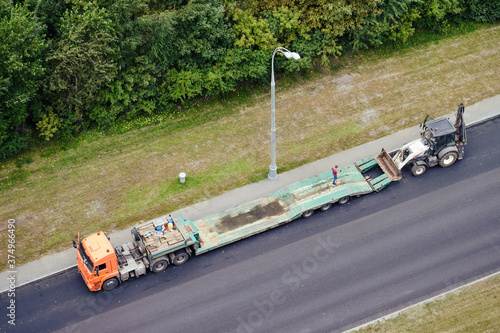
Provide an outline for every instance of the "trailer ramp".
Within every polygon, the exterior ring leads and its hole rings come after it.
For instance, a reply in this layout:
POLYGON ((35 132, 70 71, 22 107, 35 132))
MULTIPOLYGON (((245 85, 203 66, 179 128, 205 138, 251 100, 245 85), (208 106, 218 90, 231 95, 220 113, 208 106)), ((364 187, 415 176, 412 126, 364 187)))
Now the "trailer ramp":
POLYGON ((387 151, 383 148, 380 154, 376 157, 375 158, 378 164, 384 172, 391 180, 392 181, 398 181, 402 179, 402 175, 401 171, 396 165, 389 154, 388 155, 387 151))

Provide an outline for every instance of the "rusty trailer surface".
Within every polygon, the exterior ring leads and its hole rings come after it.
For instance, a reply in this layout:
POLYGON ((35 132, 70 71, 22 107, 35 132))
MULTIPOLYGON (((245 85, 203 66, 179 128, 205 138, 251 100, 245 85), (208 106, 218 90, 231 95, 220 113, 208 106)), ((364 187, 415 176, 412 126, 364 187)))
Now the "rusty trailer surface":
POLYGON ((292 221, 300 217, 305 213, 322 207, 329 208, 330 204, 346 202, 347 199, 380 190, 387 186, 391 181, 386 172, 372 180, 365 178, 364 174, 377 164, 377 160, 371 157, 360 161, 352 166, 340 168, 336 184, 332 186, 333 174, 329 171, 295 183, 285 187, 270 195, 235 207, 217 214, 191 222, 199 233, 199 243, 195 251, 196 255, 204 253, 292 221))

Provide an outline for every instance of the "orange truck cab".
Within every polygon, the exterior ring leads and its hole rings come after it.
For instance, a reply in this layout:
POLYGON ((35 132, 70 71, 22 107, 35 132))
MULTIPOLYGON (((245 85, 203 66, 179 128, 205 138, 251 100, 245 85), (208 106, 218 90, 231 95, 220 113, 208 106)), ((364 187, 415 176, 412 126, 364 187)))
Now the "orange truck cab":
POLYGON ((77 264, 79 272, 87 286, 92 291, 98 291, 102 289, 107 290, 113 289, 120 281, 116 278, 119 274, 119 268, 116 254, 105 232, 100 231, 80 240, 80 236, 78 235, 77 252, 77 264))

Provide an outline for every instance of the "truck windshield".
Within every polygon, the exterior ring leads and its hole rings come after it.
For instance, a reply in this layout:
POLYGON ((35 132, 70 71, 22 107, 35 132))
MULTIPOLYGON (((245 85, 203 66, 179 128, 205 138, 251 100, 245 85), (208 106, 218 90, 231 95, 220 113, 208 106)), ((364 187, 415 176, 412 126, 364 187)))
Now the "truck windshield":
POLYGON ((90 272, 92 272, 93 268, 93 263, 86 253, 82 245, 81 240, 79 246, 79 251, 83 261, 90 272))

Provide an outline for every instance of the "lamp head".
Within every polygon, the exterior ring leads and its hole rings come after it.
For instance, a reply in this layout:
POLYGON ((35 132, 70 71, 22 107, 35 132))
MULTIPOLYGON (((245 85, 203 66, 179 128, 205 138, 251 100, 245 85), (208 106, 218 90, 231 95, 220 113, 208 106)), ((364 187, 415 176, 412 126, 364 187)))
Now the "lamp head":
POLYGON ((296 60, 300 59, 301 58, 299 54, 294 52, 283 52, 283 53, 287 59, 291 59, 292 58, 296 60))

